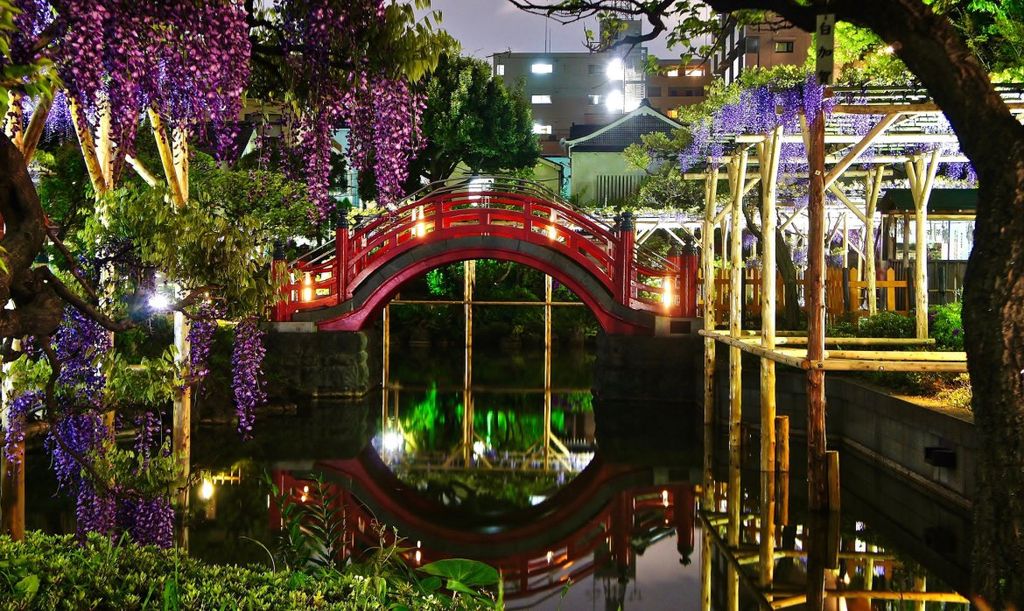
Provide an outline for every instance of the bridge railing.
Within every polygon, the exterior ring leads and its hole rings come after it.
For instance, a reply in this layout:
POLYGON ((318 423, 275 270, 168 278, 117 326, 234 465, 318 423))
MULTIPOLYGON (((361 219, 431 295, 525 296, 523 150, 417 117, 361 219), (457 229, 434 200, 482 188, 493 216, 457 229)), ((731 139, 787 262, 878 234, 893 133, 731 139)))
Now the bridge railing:
POLYGON ((661 257, 646 248, 634 246, 632 225, 627 221, 614 226, 585 212, 537 183, 510 177, 475 177, 434 183, 409 196, 387 212, 360 221, 355 227, 348 227, 347 218, 340 221, 335 240, 304 254, 279 272, 284 298, 275 311, 276 320, 287 320, 297 311, 334 306, 351 298, 354 289, 396 256, 418 246, 466 236, 494 236, 542 244, 566 255, 590 273, 623 304, 633 308, 661 312, 675 310, 682 287, 679 260, 661 257))

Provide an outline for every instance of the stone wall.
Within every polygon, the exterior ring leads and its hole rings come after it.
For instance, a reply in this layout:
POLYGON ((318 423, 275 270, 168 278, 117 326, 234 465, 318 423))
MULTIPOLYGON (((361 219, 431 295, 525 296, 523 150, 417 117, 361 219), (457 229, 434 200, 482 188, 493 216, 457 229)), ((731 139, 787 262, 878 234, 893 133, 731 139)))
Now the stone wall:
MULTIPOLYGON (((962 506, 968 506, 973 492, 977 439, 973 421, 927 408, 885 393, 855 379, 829 373, 826 377, 827 429, 829 443, 860 454, 895 471, 962 506), (939 467, 925 461, 925 448, 944 448, 955 453, 955 467, 939 467)), ((806 411, 805 376, 795 369, 779 366, 777 370, 776 401, 778 415, 790 415, 791 432, 802 438, 806 430, 806 411)), ((754 428, 759 426, 760 390, 758 358, 744 358, 742 409, 744 422, 754 428)), ((728 419, 728 374, 724 359, 720 359, 716 379, 716 404, 718 423, 728 419)))
POLYGON ((271 400, 295 402, 313 399, 359 398, 370 389, 370 374, 367 349, 368 338, 364 332, 289 332, 272 329, 267 334, 266 343, 267 353, 264 365, 268 389, 272 394, 271 400))

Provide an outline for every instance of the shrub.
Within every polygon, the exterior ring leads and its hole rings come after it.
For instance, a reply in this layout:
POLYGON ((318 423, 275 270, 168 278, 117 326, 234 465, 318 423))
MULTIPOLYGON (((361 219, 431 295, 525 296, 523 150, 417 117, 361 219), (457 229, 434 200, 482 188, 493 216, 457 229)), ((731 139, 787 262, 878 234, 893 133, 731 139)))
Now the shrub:
POLYGON ((127 544, 118 546, 101 536, 92 533, 81 545, 71 536, 55 536, 29 531, 24 542, 14 542, 8 537, 0 537, 0 607, 7 609, 119 609, 124 611, 147 608, 184 609, 461 609, 494 608, 494 604, 475 597, 459 595, 449 597, 440 592, 440 580, 433 577, 420 580, 396 572, 376 574, 356 569, 343 572, 332 569, 305 573, 202 563, 181 552, 127 544))
POLYGON ((897 338, 909 338, 915 336, 915 322, 914 318, 893 312, 879 312, 872 316, 861 318, 858 325, 857 336, 864 337, 897 338))
POLYGON ((962 324, 962 302, 956 302, 948 304, 935 306, 932 310, 930 335, 936 340, 936 346, 941 350, 960 351, 964 350, 964 336, 962 324))

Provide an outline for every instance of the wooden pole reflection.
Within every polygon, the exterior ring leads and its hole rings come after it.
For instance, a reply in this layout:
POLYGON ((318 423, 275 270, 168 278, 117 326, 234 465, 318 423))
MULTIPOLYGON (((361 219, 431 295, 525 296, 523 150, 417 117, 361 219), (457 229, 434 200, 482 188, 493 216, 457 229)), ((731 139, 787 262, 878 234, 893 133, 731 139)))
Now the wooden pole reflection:
POLYGON ((472 382, 472 350, 473 312, 472 303, 475 284, 475 276, 476 266, 474 260, 464 261, 464 296, 465 340, 463 394, 462 444, 463 442, 462 453, 463 464, 467 466, 471 463, 474 437, 472 382))
POLYGON ((545 353, 544 358, 544 412, 543 419, 544 427, 543 452, 544 468, 548 470, 551 466, 551 455, 552 435, 551 428, 552 406, 552 303, 553 284, 551 276, 545 275, 544 338, 545 353))

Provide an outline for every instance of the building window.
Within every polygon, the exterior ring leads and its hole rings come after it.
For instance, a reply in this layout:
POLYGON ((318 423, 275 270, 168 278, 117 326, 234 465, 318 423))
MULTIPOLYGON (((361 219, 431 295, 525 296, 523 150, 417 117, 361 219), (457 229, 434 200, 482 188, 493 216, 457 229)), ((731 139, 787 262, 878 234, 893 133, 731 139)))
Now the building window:
POLYGON ((760 49, 760 38, 757 36, 748 36, 745 40, 745 52, 750 53, 758 53, 760 49))
POLYGON ((535 74, 549 74, 553 72, 553 65, 549 63, 539 63, 541 62, 532 64, 531 68, 531 72, 535 74))
POLYGON ((679 70, 677 69, 671 69, 666 72, 666 76, 672 78, 678 77, 679 75, 679 70))
POLYGON ((551 95, 531 95, 531 104, 552 104, 551 95))
POLYGON ((687 67, 685 71, 685 77, 701 77, 705 76, 705 69, 702 65, 700 66, 695 66, 687 67))
POLYGON ((790 40, 776 40, 774 43, 774 51, 777 53, 794 53, 794 41, 790 40))
POLYGON ((600 65, 590 64, 588 67, 588 74, 592 75, 597 74, 602 74, 602 68, 600 65))
POLYGON ((648 97, 661 97, 662 93, 660 86, 649 86, 648 89, 648 97))
POLYGON ((599 105, 601 102, 602 96, 597 94, 592 94, 588 96, 589 104, 592 105, 599 105))
POLYGON ((548 135, 552 134, 552 125, 544 125, 537 123, 533 123, 533 134, 540 135, 548 135))
POLYGON ((505 65, 503 64, 497 64, 495 69, 496 75, 500 76, 504 76, 505 74, 505 65))
POLYGON ((668 90, 669 97, 682 97, 684 89, 677 87, 670 87, 668 90))

